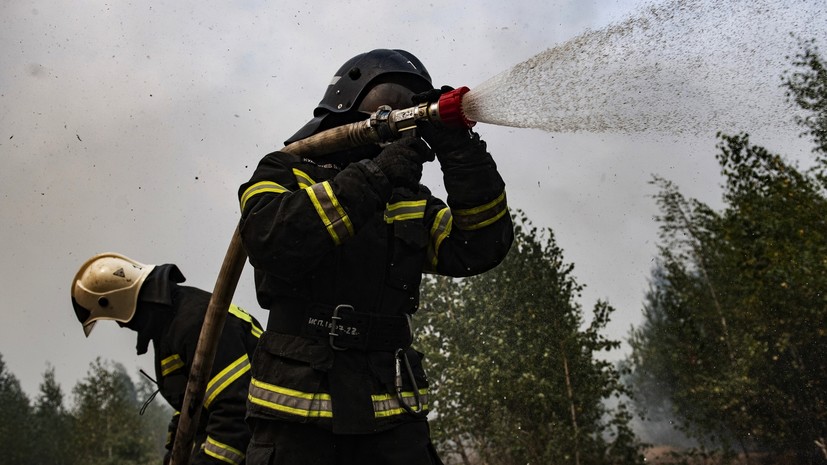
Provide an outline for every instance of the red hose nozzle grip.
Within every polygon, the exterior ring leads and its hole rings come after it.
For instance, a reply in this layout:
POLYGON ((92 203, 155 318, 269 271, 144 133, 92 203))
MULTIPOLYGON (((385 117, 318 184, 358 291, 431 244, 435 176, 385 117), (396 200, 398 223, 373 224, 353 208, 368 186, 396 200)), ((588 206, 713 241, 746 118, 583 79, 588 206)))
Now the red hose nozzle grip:
POLYGON ((451 91, 441 94, 438 103, 439 119, 445 126, 457 128, 464 128, 469 129, 477 123, 467 118, 462 109, 462 96, 470 91, 469 87, 463 86, 451 91))

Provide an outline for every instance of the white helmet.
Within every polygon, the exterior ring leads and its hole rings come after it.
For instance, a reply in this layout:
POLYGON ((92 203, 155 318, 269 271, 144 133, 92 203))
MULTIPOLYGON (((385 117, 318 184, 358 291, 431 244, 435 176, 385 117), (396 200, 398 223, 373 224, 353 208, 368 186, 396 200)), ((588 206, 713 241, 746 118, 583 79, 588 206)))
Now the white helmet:
POLYGON ((112 320, 125 323, 131 320, 135 314, 139 292, 144 280, 156 266, 142 264, 118 253, 103 253, 94 256, 83 264, 73 279, 71 290, 73 305, 78 319, 82 324, 86 337, 90 334, 97 320, 112 320))

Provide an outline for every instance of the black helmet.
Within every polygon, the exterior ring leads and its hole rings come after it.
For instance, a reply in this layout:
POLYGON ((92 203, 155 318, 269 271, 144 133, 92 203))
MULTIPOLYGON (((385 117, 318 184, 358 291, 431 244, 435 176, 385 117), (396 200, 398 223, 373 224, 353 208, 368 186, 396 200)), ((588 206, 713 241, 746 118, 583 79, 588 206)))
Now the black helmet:
POLYGON ((361 116, 357 111, 360 102, 370 90, 380 84, 389 83, 400 85, 412 93, 424 92, 432 88, 431 77, 420 60, 407 51, 396 49, 378 49, 355 56, 347 61, 335 74, 322 99, 314 111, 314 118, 289 139, 285 141, 285 145, 310 136, 321 130, 360 120, 361 116), (330 117, 331 115, 345 115, 341 118, 330 117))

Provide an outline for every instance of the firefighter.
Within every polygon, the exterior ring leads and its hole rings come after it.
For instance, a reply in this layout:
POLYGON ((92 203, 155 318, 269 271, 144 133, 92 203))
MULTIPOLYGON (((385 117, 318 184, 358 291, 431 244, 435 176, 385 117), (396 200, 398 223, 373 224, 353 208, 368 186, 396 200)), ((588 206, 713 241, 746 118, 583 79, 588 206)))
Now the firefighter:
MULTIPOLYGON (((412 347, 411 319, 419 305, 419 289, 423 271, 458 277, 483 273, 503 260, 514 238, 503 182, 484 143, 474 131, 421 124, 416 135, 392 143, 345 150, 328 155, 303 157, 276 151, 263 157, 250 180, 239 188, 241 241, 254 268, 259 304, 269 311, 267 327, 255 352, 248 402, 248 419, 252 432, 247 464, 442 464, 431 443, 427 418, 430 405, 422 355, 412 347), (448 196, 447 205, 420 183, 423 162, 439 159, 448 196)), ((345 124, 364 120, 382 104, 401 109, 440 96, 422 62, 405 50, 378 49, 351 58, 337 71, 310 121, 284 144, 345 124)))
MULTIPOLYGON (((113 320, 120 326, 137 332, 137 354, 147 353, 149 342, 153 344, 157 385, 161 394, 175 410, 170 425, 164 463, 168 463, 188 382, 188 377, 211 294, 201 289, 180 285, 186 279, 175 264, 145 265, 115 252, 94 255, 82 265, 73 280, 71 290, 73 307, 87 337, 99 320, 113 320)), ((239 307, 232 305, 219 341, 211 375, 204 398, 204 409, 195 437, 195 445, 190 464, 244 464, 250 433, 245 421, 247 389, 250 381, 250 360, 262 331, 258 321, 239 307)))

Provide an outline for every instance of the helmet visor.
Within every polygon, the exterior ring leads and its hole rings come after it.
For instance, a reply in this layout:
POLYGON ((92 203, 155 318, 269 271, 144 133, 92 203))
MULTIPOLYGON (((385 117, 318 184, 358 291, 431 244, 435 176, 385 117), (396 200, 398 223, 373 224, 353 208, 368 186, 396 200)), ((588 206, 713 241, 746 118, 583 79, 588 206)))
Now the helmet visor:
POLYGON ((85 336, 88 337, 95 325, 96 320, 89 321, 92 315, 90 311, 79 304, 73 296, 72 303, 74 311, 79 322, 82 324, 85 336))
POLYGON ((376 111, 379 106, 387 105, 394 109, 401 109, 413 106, 412 97, 415 92, 400 84, 389 82, 385 82, 377 85, 368 91, 362 99, 358 108, 359 112, 370 114, 376 111))

